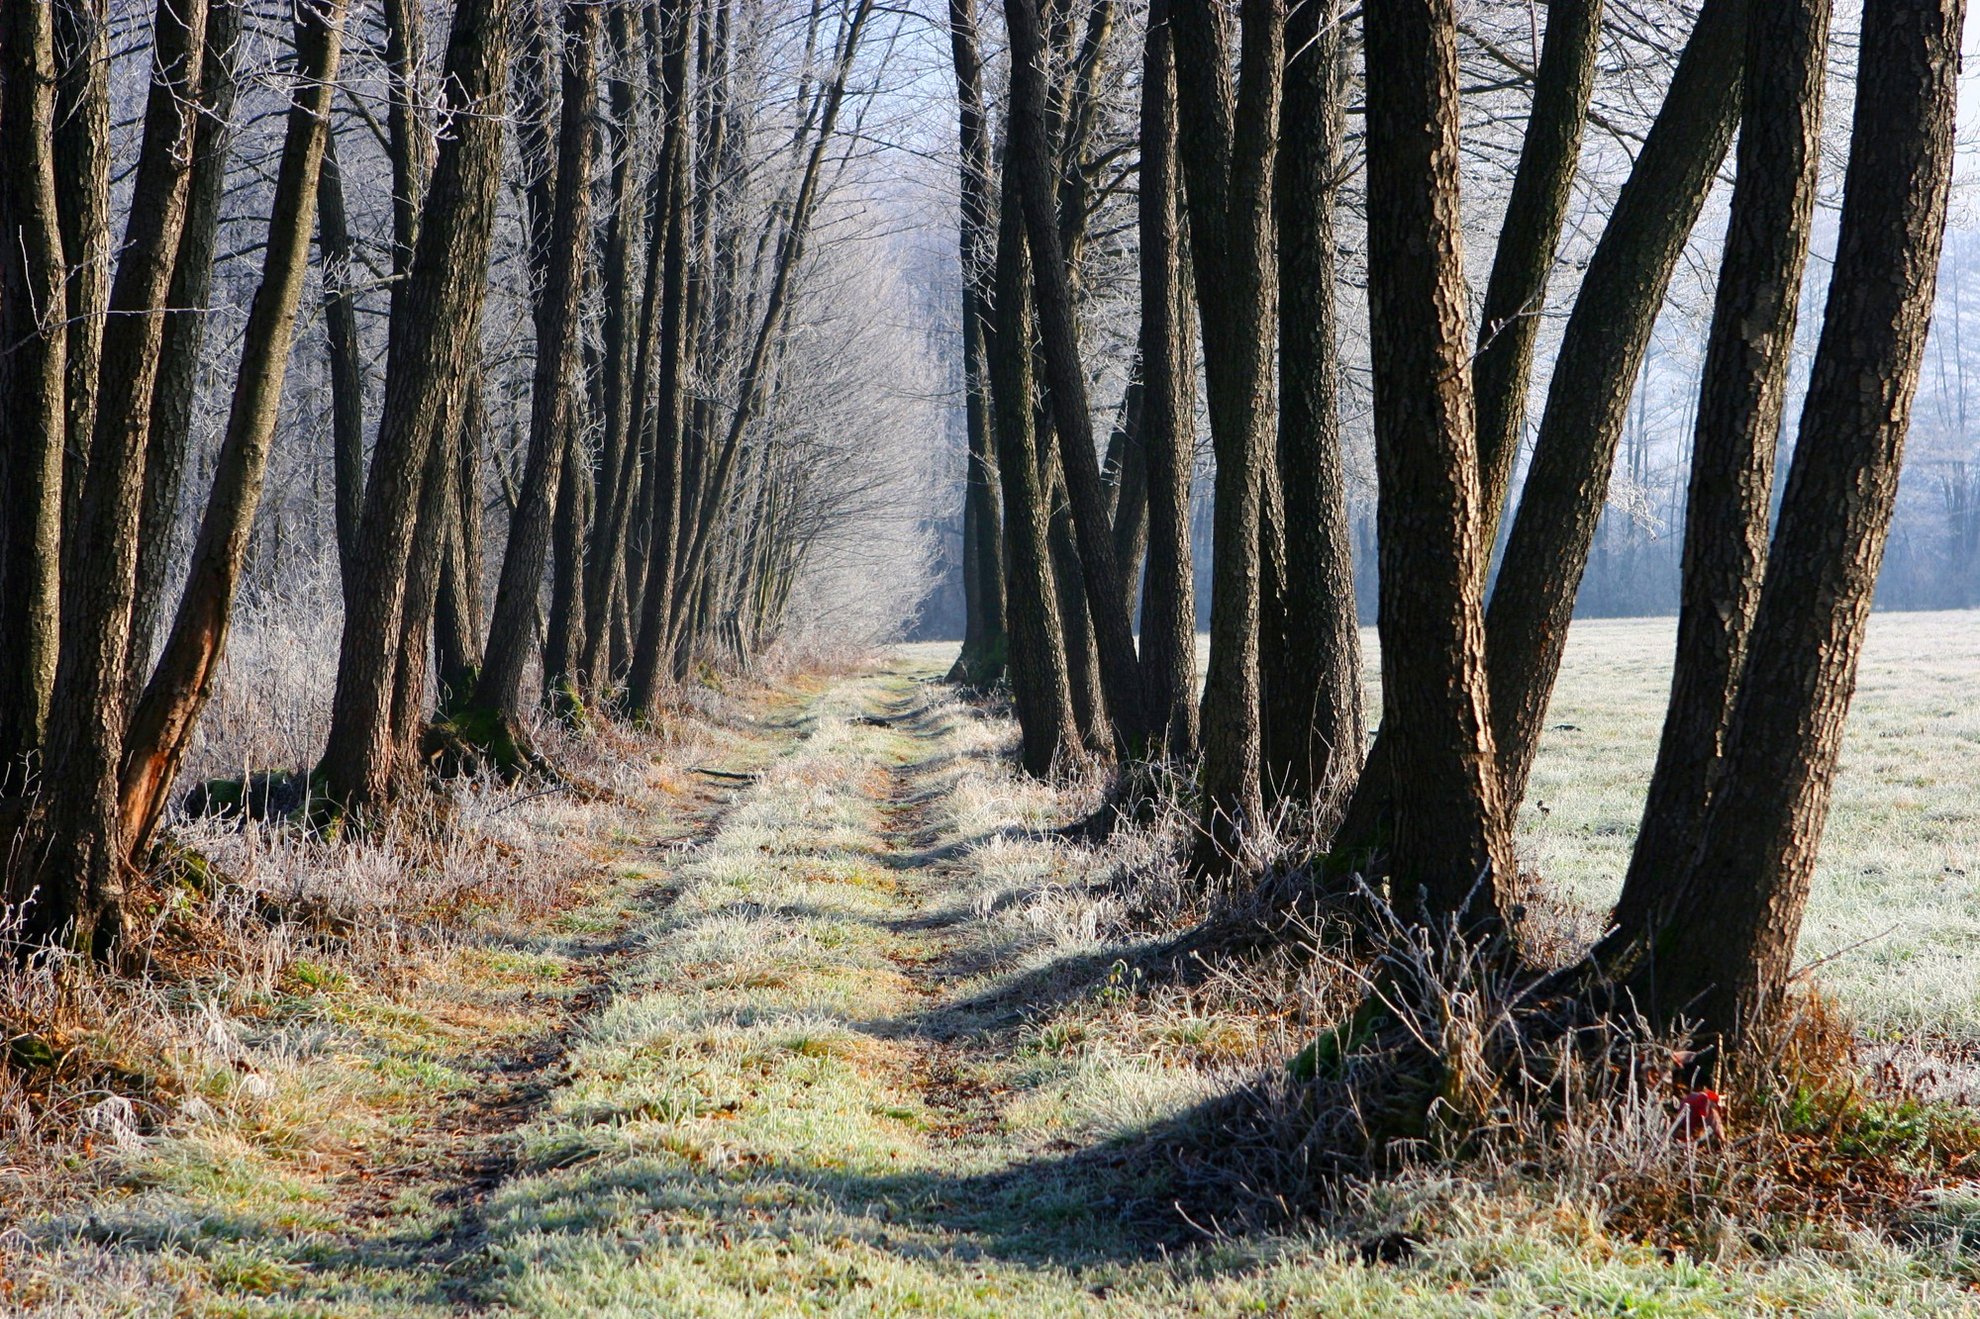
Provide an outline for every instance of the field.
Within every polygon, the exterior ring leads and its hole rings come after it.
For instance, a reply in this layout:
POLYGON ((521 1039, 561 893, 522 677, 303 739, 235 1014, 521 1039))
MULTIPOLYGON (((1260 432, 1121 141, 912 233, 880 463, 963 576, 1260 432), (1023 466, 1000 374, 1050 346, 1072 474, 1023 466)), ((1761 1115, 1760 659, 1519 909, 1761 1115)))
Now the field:
MULTIPOLYGON (((725 695, 659 745, 613 731, 570 751, 619 789, 589 802, 484 786, 463 807, 487 836, 451 905, 486 911, 443 942, 424 943, 408 903, 431 878, 375 855, 371 890, 335 873, 335 845, 233 843, 311 870, 312 893, 356 927, 234 931, 236 969, 77 1026, 68 1058, 119 1050, 112 1081, 149 1068, 157 1083, 138 1106, 93 1091, 18 1090, 0 1108, 47 1115, 0 1133, 0 1311, 53 1315, 1064 1315, 1980 1314, 1980 1124, 1902 1078, 1798 1116, 1762 1160, 1758 1121, 1736 1108, 1723 1146, 1674 1143, 1665 1097, 1645 1094, 1550 1138, 1512 1129, 1465 1153, 1382 1170, 1308 1163, 1323 1124, 1284 1066, 1357 992, 1326 966, 1271 963, 1194 982, 1141 973, 1177 921, 1157 840, 1138 830, 1089 846, 1054 832, 1094 802, 1093 783, 1037 784, 1012 772, 1013 728, 938 685, 945 649, 913 646, 862 669, 725 695), (503 863, 544 877, 505 898, 503 863)), ((1879 616, 1806 943, 1849 1014, 1875 1032, 1925 1034, 1948 1065, 1980 1031, 1971 965, 1980 806, 1980 631, 1971 615, 1879 616)), ((1597 913, 1623 863, 1662 705, 1668 623, 1579 625, 1521 839, 1528 862, 1597 913)))

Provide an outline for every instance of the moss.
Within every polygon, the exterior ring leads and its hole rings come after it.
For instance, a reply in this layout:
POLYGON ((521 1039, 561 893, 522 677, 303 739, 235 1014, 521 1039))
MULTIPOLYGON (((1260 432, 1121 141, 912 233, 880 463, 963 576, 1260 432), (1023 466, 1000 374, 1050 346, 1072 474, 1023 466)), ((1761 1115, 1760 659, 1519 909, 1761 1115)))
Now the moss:
POLYGON ((252 772, 244 778, 212 779, 201 782, 188 791, 182 802, 184 813, 196 817, 230 817, 243 816, 247 819, 298 818, 307 812, 319 781, 314 773, 294 770, 252 772))

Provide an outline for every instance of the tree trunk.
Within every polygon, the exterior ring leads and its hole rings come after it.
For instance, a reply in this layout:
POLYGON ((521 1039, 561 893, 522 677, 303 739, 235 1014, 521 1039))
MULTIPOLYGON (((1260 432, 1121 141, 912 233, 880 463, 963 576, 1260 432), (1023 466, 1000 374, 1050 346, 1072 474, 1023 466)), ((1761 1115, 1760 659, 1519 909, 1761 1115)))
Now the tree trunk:
POLYGON ((1380 627, 1385 728, 1392 742, 1395 827, 1389 867, 1398 906, 1413 914, 1420 889, 1428 914, 1478 922, 1504 918, 1513 874, 1508 823, 1500 794, 1488 708, 1481 601, 1485 563, 1465 317, 1466 294, 1460 238, 1456 26, 1452 0, 1397 0, 1364 10, 1369 212, 1385 219, 1369 229, 1370 298, 1380 550, 1380 627))
POLYGON ((579 315, 590 241, 589 211, 597 93, 596 50, 601 11, 592 4, 571 0, 564 5, 561 116, 558 139, 554 206, 543 259, 544 279, 536 310, 536 360, 533 378, 530 435, 517 507, 512 517, 492 615, 486 655, 473 699, 477 707, 510 723, 522 715, 522 679, 534 633, 529 623, 537 609, 567 445, 571 442, 571 392, 581 331, 579 315))
POLYGON ((1230 38, 1218 7, 1183 3, 1171 9, 1178 88, 1179 140, 1203 333, 1211 430, 1217 465, 1213 535, 1214 571, 1210 660, 1201 713, 1203 817, 1197 864, 1203 869, 1224 869, 1240 862, 1262 817, 1260 643, 1261 520, 1273 414, 1271 367, 1276 339, 1277 298, 1272 191, 1279 120, 1285 11, 1282 0, 1245 0, 1238 88, 1230 81, 1230 38))
POLYGON ((434 623, 436 676, 442 709, 459 709, 471 693, 481 665, 481 639, 484 627, 481 593, 481 504, 480 451, 486 423, 482 394, 481 369, 478 360, 470 363, 457 422, 448 436, 454 468, 451 489, 457 507, 447 521, 434 623))
POLYGON ((185 461, 190 443, 198 370, 213 272, 217 233, 233 130, 232 119, 236 97, 235 48, 241 32, 242 8, 235 0, 221 0, 210 8, 205 36, 199 118, 194 131, 192 175, 167 306, 173 309, 166 322, 145 461, 133 617, 126 669, 127 692, 134 701, 149 673, 167 572, 171 562, 185 461))
POLYGON ((1516 811, 1524 792, 1565 641, 1576 595, 1606 496, 1616 448, 1647 345, 1673 272, 1723 160, 1736 122, 1746 0, 1706 0, 1665 99, 1592 257, 1562 341, 1524 489, 1492 596, 1487 619, 1493 724, 1508 809, 1516 811))
POLYGON ((1896 498, 1901 457, 1931 317, 1952 167, 1963 0, 1868 0, 1864 7, 1854 123, 1835 263, 1795 453, 1726 743, 1722 776, 1709 804, 1681 904, 1665 927, 1654 962, 1637 982, 1638 997, 1659 1020, 1683 1014, 1701 1022, 1705 1038, 1748 1039, 1781 1011, 1829 800, 1876 580, 1896 498))
POLYGON ((120 779, 120 810, 126 848, 136 857, 148 846, 224 655, 228 623, 263 482, 270 442, 275 430, 307 263, 318 183, 338 65, 345 0, 328 0, 299 8, 296 29, 298 68, 272 206, 262 280, 250 309, 225 437, 215 465, 212 490, 174 622, 160 661, 137 704, 126 739, 120 779))
POLYGON ((993 270, 991 184, 991 147, 983 93, 981 60, 973 0, 949 0, 952 57, 958 90, 961 183, 959 236, 961 249, 963 360, 968 449, 965 502, 966 631, 962 652, 949 676, 952 681, 983 686, 993 684, 1004 671, 1008 644, 1005 632, 1005 584, 996 458, 987 378, 986 322, 991 312, 993 270))
POLYGON ((7 0, 0 8, 0 175, 0 340, 12 348, 0 361, 0 406, 4 406, 4 514, 0 544, 0 798, 26 796, 32 762, 45 737, 59 642, 67 279, 56 205, 57 187, 53 141, 55 51, 50 7, 39 0, 7 0))
POLYGON ((1693 438, 1677 648, 1670 702, 1635 848, 1602 957, 1611 963, 1648 937, 1691 859, 1718 764, 1764 574, 1776 441, 1781 421, 1818 181, 1830 0, 1786 0, 1749 9, 1737 174, 1693 438))
POLYGON ((476 356, 501 160, 508 0, 463 0, 455 7, 443 86, 454 117, 422 209, 417 244, 404 286, 404 321, 388 355, 386 393, 367 483, 358 561, 346 607, 330 733, 321 767, 326 790, 345 810, 381 805, 389 793, 393 754, 390 704, 407 580, 406 568, 427 455, 438 421, 460 395, 476 356))
POLYGON ((612 154, 603 251, 603 312, 600 331, 603 373, 602 439, 593 478, 597 506, 585 561, 583 646, 578 665, 580 684, 588 691, 603 691, 611 681, 610 634, 615 599, 624 597, 624 549, 637 478, 638 446, 631 436, 635 410, 631 387, 635 331, 633 286, 640 233, 648 219, 635 178, 641 143, 634 84, 633 9, 614 5, 607 16, 607 142, 612 154))
POLYGON ((1145 38, 1141 123, 1141 174, 1138 207, 1141 290, 1140 357, 1142 381, 1141 432, 1147 471, 1148 552, 1141 621, 1140 660, 1144 710, 1151 721, 1150 750, 1184 764, 1194 761, 1197 745, 1195 614, 1190 505, 1194 459, 1195 345, 1188 297, 1180 215, 1175 78, 1169 0, 1153 0, 1145 38))
POLYGON ((638 428, 642 445, 643 569, 638 575, 637 623, 628 676, 627 709, 635 719, 648 718, 654 713, 674 623, 675 547, 681 500, 684 407, 682 385, 686 345, 687 227, 690 203, 689 136, 693 109, 687 97, 686 55, 695 11, 693 0, 675 0, 660 11, 658 84, 664 88, 666 117, 659 168, 654 176, 652 230, 634 394, 637 407, 648 410, 638 428), (648 384, 657 369, 657 387, 650 397, 648 384))
POLYGON ((127 715, 126 664, 132 614, 144 452, 163 336, 165 306, 184 217, 206 14, 202 0, 161 0, 154 22, 151 81, 129 214, 103 338, 96 421, 73 540, 65 544, 61 573, 61 638, 51 702, 40 825, 26 873, 37 886, 22 931, 31 943, 63 943, 107 957, 121 935, 125 843, 118 819, 118 772, 127 715))
POLYGON ((363 368, 356 313, 354 247, 348 224, 343 184, 333 126, 326 141, 319 177, 318 237, 323 269, 324 315, 329 364, 332 418, 334 509, 341 582, 348 592, 355 563, 364 491, 363 368))
POLYGON ((1483 550, 1490 555, 1508 493, 1523 428, 1535 346, 1545 308, 1547 289, 1571 198, 1600 45, 1604 0, 1551 0, 1527 124, 1487 287, 1472 370, 1476 402, 1484 526, 1483 550))
POLYGON ((1345 175, 1343 152, 1347 99, 1343 5, 1340 0, 1304 0, 1289 14, 1282 135, 1277 172, 1280 310, 1278 473, 1283 506, 1284 563, 1280 652, 1276 681, 1268 682, 1263 744, 1266 782, 1283 797, 1301 801, 1351 785, 1360 768, 1365 731, 1361 694, 1361 663, 1339 408, 1340 366, 1337 345, 1335 195, 1345 175))
POLYGON ((1057 449, 1066 485, 1104 692, 1118 751, 1137 755, 1144 747, 1146 731, 1140 708, 1139 673, 1125 587, 1115 554, 1095 450, 1083 372, 1079 356, 1071 286, 1059 224, 1058 199, 1046 134, 1046 57, 1036 0, 1007 0, 1005 11, 1012 49, 1011 110, 1005 169, 1014 175, 1026 228, 1057 449))
POLYGON ((63 486, 64 543, 73 537, 94 430, 112 265, 109 12, 107 0, 56 0, 53 7, 56 60, 55 159, 60 163, 56 173, 56 200, 67 266, 66 425, 63 486))
POLYGON ((1006 617, 1009 642, 1008 668, 1022 739, 1022 761, 1027 771, 1038 778, 1048 775, 1061 752, 1079 752, 1050 545, 1050 510, 1042 483, 1035 426, 1028 260, 1022 223, 1008 172, 1004 181, 994 285, 994 329, 988 337, 988 361, 999 472, 1005 511, 1004 527, 1008 559, 1006 617))
MULTIPOLYGON (((1509 812, 1517 815, 1601 509, 1626 411, 1668 283, 1726 152, 1737 115, 1746 0, 1705 0, 1660 110, 1620 194, 1582 281, 1553 369, 1546 411, 1487 615, 1488 662, 1503 796, 1509 812)), ((1389 787, 1395 776, 1385 732, 1377 737, 1333 845, 1343 855, 1371 847, 1391 829, 1389 787)), ((1508 358, 1517 342, 1497 343, 1489 322, 1480 332, 1496 351, 1478 360, 1492 393, 1479 416, 1496 431, 1486 442, 1516 446, 1520 423, 1504 409, 1525 390, 1508 358)), ((1512 274, 1541 224, 1536 219, 1527 239, 1499 255, 1511 264, 1493 314, 1504 320, 1517 289, 1537 286, 1512 274)), ((1545 174, 1537 157, 1530 177, 1538 213, 1545 174)), ((1554 110, 1570 114, 1572 100, 1563 92, 1554 110)), ((1512 456, 1499 452, 1481 456, 1509 466, 1512 456)), ((1550 114, 1547 132, 1559 133, 1559 120, 1550 114)))

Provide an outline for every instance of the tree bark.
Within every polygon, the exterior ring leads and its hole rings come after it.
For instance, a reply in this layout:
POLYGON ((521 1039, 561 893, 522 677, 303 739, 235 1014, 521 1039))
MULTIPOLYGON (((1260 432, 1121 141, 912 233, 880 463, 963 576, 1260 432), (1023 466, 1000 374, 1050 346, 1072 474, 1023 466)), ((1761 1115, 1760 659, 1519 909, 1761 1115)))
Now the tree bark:
POLYGON ((481 638, 485 632, 481 594, 481 500, 480 453, 487 422, 482 398, 481 370, 478 359, 470 363, 457 422, 448 435, 453 466, 450 488, 456 507, 446 523, 434 624, 436 676, 441 707, 448 710, 459 708, 472 691, 481 666, 481 638))
POLYGON ((1465 322, 1466 292, 1460 239, 1456 27, 1452 0, 1395 0, 1364 10, 1369 212, 1385 218, 1369 230, 1370 309, 1377 464, 1384 723, 1393 745, 1395 824, 1389 867, 1398 905, 1413 911, 1420 888, 1429 915, 1485 922, 1504 919, 1513 873, 1508 823, 1498 787, 1484 655, 1482 519, 1465 322))
POLYGON ((982 82, 982 66, 973 0, 950 0, 949 11, 952 59, 957 83, 960 148, 960 251, 962 278, 963 373, 968 444, 965 497, 964 548, 967 593, 965 638, 961 654, 949 676, 951 681, 982 686, 993 684, 1004 672, 1008 644, 1005 632, 1005 586, 996 458, 986 371, 986 321, 989 316, 993 277, 991 181, 991 148, 982 82))
POLYGON ((0 336, 11 351, 0 357, 0 405, 4 405, 4 537, 0 537, 0 797, 23 797, 29 792, 32 762, 44 742, 59 645, 66 325, 68 282, 56 201, 58 193, 53 145, 55 51, 51 8, 38 0, 7 0, 0 8, 0 185, 0 336))
POLYGON ((384 405, 367 482, 357 569, 346 607, 330 733, 320 768, 328 796, 347 811, 383 805, 394 766, 390 707, 414 522, 427 455, 438 422, 459 395, 479 350, 479 332, 501 159, 502 107, 507 57, 508 0, 463 0, 455 7, 444 81, 454 129, 443 143, 422 212, 416 247, 404 284, 403 324, 389 351, 384 405))
POLYGON ((472 700, 478 708, 511 722, 522 715, 522 679, 534 634, 531 621, 539 607, 542 580, 567 445, 571 442, 571 388, 578 353, 580 302, 589 255, 589 213, 597 99, 596 50, 601 11, 593 4, 570 0, 564 6, 561 112, 558 140, 554 206, 543 259, 544 280, 536 311, 536 361, 533 375, 530 436, 517 507, 511 519, 482 671, 472 700))
POLYGON ((96 421, 72 540, 65 544, 61 569, 61 637, 51 702, 40 822, 26 874, 37 888, 22 926, 30 943, 61 943, 107 957, 120 941, 126 852, 118 815, 118 772, 127 715, 126 665, 136 577, 136 535, 142 491, 144 450, 162 343, 165 305, 184 218, 206 15, 202 0, 161 0, 154 20, 151 80, 129 214, 103 338, 96 421))
POLYGON ((687 98, 687 48, 694 22, 694 0, 675 0, 660 11, 658 83, 664 88, 666 116, 659 168, 654 176, 652 232, 642 316, 641 349, 635 368, 635 398, 646 413, 639 427, 642 447, 643 569, 638 575, 638 618, 628 676, 627 709, 636 720, 650 717, 655 710, 673 628, 677 530, 681 501, 684 406, 682 384, 686 346, 687 232, 690 202, 689 137, 693 109, 687 98), (657 375, 652 395, 648 383, 657 375))
POLYGON ((1534 353, 1549 282, 1570 203, 1600 46, 1604 0, 1549 0, 1545 34, 1521 151, 1487 286, 1472 369, 1476 399, 1484 526, 1483 549, 1490 555, 1509 490, 1524 421, 1534 353))
POLYGON ((1035 427, 1029 291, 1031 281, 1022 220, 1014 194, 1015 184, 1006 171, 1003 187, 993 304, 995 321, 988 345, 988 366, 1005 515, 1008 667, 1021 734, 1023 767, 1036 778, 1048 775, 1062 752, 1080 753, 1080 738, 1076 728, 1049 541, 1050 511, 1043 486, 1035 427))
POLYGON ((1238 88, 1233 88, 1229 73, 1231 41, 1218 6, 1179 3, 1171 10, 1178 89, 1179 141, 1202 326, 1211 429, 1217 464, 1210 660, 1201 714, 1203 816, 1197 862, 1202 869, 1227 869, 1246 856, 1247 836, 1262 821, 1260 644, 1262 507, 1273 417, 1271 366, 1276 339, 1277 298, 1272 191, 1279 121, 1285 11, 1282 0, 1245 0, 1238 88))
POLYGON ((1148 549, 1141 622, 1140 662, 1144 709, 1151 722, 1150 749, 1184 765, 1196 759, 1198 725, 1195 649, 1195 608, 1190 509, 1194 456, 1195 349, 1181 226, 1174 55, 1170 0, 1152 0, 1145 37, 1141 124, 1141 174, 1138 207, 1141 289, 1140 357, 1142 378, 1141 432, 1147 470, 1148 549))
POLYGON ((1145 746, 1146 730, 1140 707, 1139 672, 1125 587, 1115 554, 1095 449, 1084 378, 1079 356, 1071 286, 1059 224, 1059 207, 1046 132, 1046 55, 1036 0, 1007 0, 1005 11, 1012 51, 1011 110, 1005 169, 1014 174, 1026 229, 1057 449, 1066 485, 1104 692, 1118 751, 1135 755, 1145 746))
POLYGON ((64 543, 73 536, 94 430, 112 265, 109 12, 107 0, 58 0, 53 4, 56 63, 55 157, 57 161, 56 200, 67 266, 66 423, 63 488, 64 543))
POLYGON ((1486 617, 1495 732, 1507 809, 1516 811, 1524 792, 1600 513, 1629 401, 1669 280, 1725 156, 1737 117, 1746 0, 1706 0, 1665 99, 1592 257, 1562 341, 1524 489, 1486 617))
POLYGON ((296 24, 297 74, 271 211, 262 280, 251 306, 226 430, 186 584, 162 656, 138 702, 125 743, 120 779, 120 812, 125 845, 134 857, 146 849, 166 804, 166 795, 189 747, 224 653, 229 619, 263 482, 270 442, 274 434, 307 265, 321 163, 336 80, 346 0, 326 0, 301 6, 296 24))
POLYGON ((1267 688, 1263 751, 1266 783, 1283 798, 1306 800, 1350 786, 1360 769, 1365 732, 1361 693, 1361 662, 1340 422, 1335 197, 1345 173, 1343 150, 1346 114, 1345 21, 1342 0, 1303 0, 1288 16, 1282 135, 1277 170, 1278 282, 1281 290, 1277 467, 1284 514, 1280 662, 1267 688))
POLYGON ((1785 0, 1749 8, 1736 180, 1694 430, 1686 519, 1682 598, 1671 696, 1636 845, 1601 957, 1612 963, 1646 938, 1684 876, 1711 791, 1763 581, 1775 459, 1818 182, 1830 0, 1785 0))
POLYGON ((144 467, 133 619, 127 659, 127 690, 134 701, 147 679, 173 546, 211 285, 219 220, 231 144, 236 87, 234 61, 243 13, 237 0, 221 0, 209 7, 202 71, 199 118, 194 132, 192 169, 185 218, 176 255, 144 467))
POLYGON ((1700 1022, 1704 1036, 1740 1044, 1781 1013, 1835 771, 1876 580, 1894 508, 1902 453, 1930 322, 1952 167, 1963 0, 1868 0, 1864 7, 1855 113, 1836 258, 1798 440, 1726 743, 1722 776, 1709 804, 1681 903, 1664 927, 1656 957, 1636 987, 1655 1020, 1684 1015, 1700 1022))
POLYGON ((341 581, 348 592, 356 557, 364 490, 364 462, 363 371, 356 313, 354 253, 333 126, 327 139, 319 176, 318 237, 323 269, 324 315, 329 363, 332 419, 334 510, 341 581))

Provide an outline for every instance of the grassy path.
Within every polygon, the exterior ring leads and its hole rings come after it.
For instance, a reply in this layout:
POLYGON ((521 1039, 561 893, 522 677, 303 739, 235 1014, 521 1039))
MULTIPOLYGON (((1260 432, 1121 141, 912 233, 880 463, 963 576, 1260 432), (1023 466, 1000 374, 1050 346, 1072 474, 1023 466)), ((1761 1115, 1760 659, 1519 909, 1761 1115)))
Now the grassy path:
MULTIPOLYGON (((730 774, 690 817, 646 822, 600 899, 503 963, 540 977, 497 1030, 463 1031, 447 1063, 360 1159, 312 1173, 243 1138, 230 1166, 209 1139, 191 1172, 186 1150, 153 1152, 147 1184, 38 1243, 41 1256, 100 1268, 135 1304, 96 1304, 74 1289, 59 1312, 284 1315, 1136 1315, 1289 1313, 1314 1315, 1969 1313, 1963 1264, 1926 1262, 1880 1242, 1705 1264, 1606 1234, 1586 1190, 1472 1183, 1437 1174, 1348 1189, 1332 1231, 1228 1238, 1199 1230, 1220 1208, 1194 1197, 1187 1217, 1161 1133, 1189 1133, 1202 1105, 1277 1050, 1268 1010, 1252 1019, 1180 993, 1139 994, 1104 933, 1107 891, 1091 879, 1092 859, 1045 833, 1062 805, 1000 764, 1005 729, 949 703, 924 670, 905 662, 790 697, 712 766, 730 774)), ((410 1020, 399 1060, 435 1057, 431 1021, 410 1020)))

